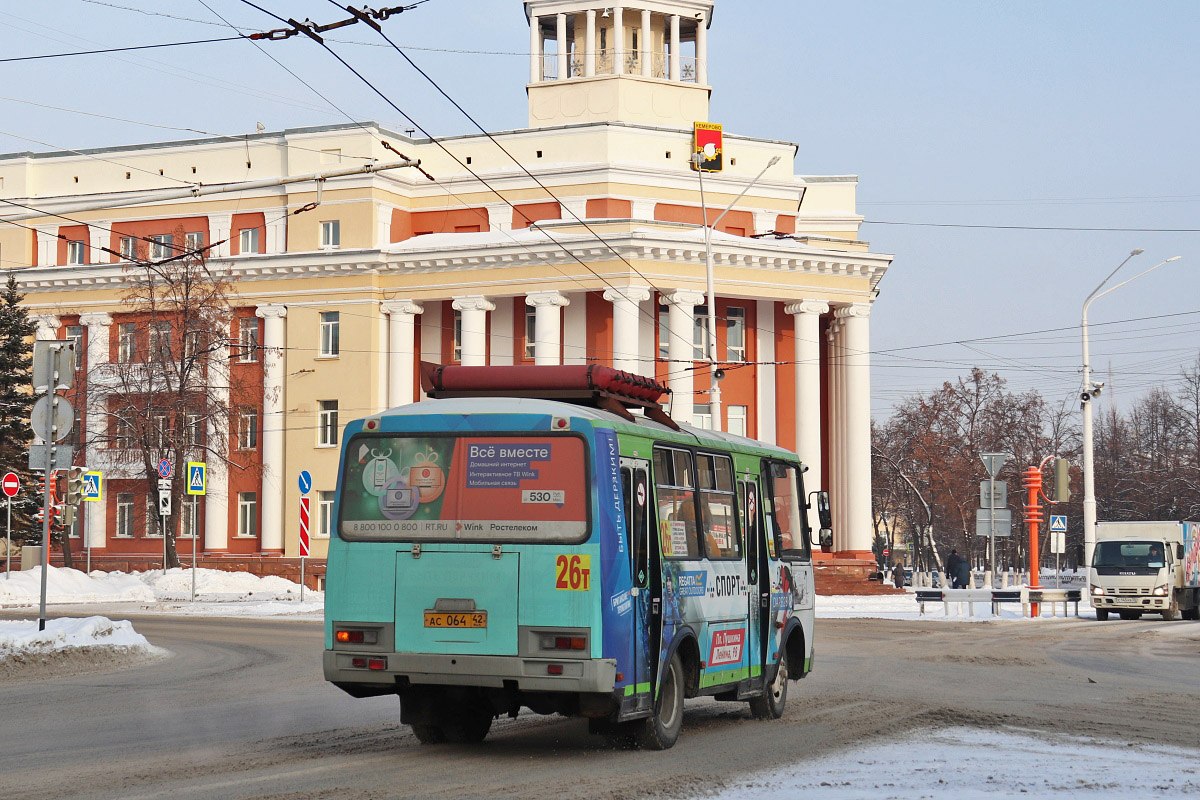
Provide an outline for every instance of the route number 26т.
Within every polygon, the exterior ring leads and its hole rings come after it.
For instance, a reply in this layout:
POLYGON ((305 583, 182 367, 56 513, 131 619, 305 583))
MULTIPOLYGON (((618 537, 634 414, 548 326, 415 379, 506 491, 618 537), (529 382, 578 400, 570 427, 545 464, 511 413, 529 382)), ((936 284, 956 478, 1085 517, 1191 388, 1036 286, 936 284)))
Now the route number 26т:
POLYGON ((579 591, 588 591, 590 587, 590 555, 558 555, 556 562, 556 569, 557 577, 556 590, 579 591))

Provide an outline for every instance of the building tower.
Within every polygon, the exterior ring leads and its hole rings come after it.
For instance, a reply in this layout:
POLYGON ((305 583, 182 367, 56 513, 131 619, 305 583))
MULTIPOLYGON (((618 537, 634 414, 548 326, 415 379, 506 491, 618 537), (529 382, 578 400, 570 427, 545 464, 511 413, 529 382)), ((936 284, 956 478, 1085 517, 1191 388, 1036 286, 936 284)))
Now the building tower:
POLYGON ((605 5, 585 0, 526 0, 525 6, 530 28, 529 126, 535 128, 582 122, 617 121, 674 127, 690 127, 693 122, 708 120, 710 89, 707 72, 707 30, 713 14, 714 0, 640 0, 632 5, 605 5))

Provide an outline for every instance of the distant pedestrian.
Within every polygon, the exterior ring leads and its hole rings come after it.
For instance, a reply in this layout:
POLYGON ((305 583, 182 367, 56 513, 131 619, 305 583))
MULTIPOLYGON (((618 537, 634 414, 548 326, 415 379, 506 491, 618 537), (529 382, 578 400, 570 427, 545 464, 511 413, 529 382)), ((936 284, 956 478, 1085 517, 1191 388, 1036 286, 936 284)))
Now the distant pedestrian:
POLYGON ((952 588, 959 588, 957 580, 959 565, 963 560, 957 553, 957 549, 952 549, 950 554, 945 561, 944 570, 947 578, 951 583, 952 588))
POLYGON ((898 563, 893 567, 892 580, 895 588, 902 588, 905 584, 905 569, 902 564, 898 563))
POLYGON ((970 561, 964 558, 960 558, 957 566, 957 570, 954 576, 954 584, 955 588, 970 588, 972 574, 970 561))

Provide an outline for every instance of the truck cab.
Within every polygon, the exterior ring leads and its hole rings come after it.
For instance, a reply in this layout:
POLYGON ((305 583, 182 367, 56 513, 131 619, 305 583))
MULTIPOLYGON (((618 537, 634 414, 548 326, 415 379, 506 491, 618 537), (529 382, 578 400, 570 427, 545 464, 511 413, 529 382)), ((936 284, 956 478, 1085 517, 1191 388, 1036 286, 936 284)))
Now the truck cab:
POLYGON ((1117 612, 1122 619, 1136 619, 1146 612, 1160 614, 1165 621, 1177 618, 1197 619, 1200 608, 1200 577, 1197 573, 1200 542, 1197 523, 1178 522, 1103 522, 1097 525, 1097 541, 1089 571, 1089 595, 1099 620, 1106 620, 1110 612, 1117 612))

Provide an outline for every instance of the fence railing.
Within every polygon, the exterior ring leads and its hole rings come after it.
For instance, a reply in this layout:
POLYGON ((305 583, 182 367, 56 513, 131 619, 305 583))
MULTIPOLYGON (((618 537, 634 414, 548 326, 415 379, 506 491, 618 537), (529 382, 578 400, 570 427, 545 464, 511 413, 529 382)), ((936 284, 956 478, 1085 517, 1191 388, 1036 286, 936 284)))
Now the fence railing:
MULTIPOLYGON (((567 67, 568 75, 559 76, 559 59, 557 54, 543 55, 541 72, 543 81, 550 81, 562 78, 582 77, 586 70, 586 57, 582 55, 568 57, 567 67)), ((650 53, 650 76, 662 79, 670 79, 671 59, 669 53, 663 52, 650 53)), ((698 82, 698 59, 693 56, 680 58, 680 82, 698 82)), ((614 75, 617 55, 610 51, 596 53, 596 75, 614 75)), ((620 54, 625 74, 641 75, 644 54, 639 51, 620 54)))

